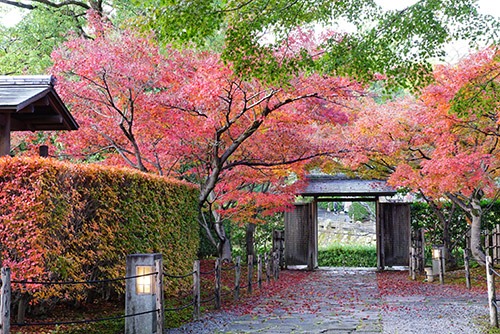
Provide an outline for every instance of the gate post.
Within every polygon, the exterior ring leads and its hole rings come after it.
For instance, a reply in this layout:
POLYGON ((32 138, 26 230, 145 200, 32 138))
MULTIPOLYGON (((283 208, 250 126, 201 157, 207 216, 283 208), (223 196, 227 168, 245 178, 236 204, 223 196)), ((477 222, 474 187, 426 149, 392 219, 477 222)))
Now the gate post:
POLYGON ((221 276, 222 272, 221 269, 222 265, 221 258, 217 258, 215 262, 215 309, 219 310, 221 307, 221 289, 222 285, 221 276))

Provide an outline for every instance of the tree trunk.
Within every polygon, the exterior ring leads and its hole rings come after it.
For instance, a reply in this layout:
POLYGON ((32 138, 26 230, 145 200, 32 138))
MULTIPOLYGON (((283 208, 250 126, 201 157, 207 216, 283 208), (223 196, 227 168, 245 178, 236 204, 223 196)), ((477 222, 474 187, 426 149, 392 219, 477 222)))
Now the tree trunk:
POLYGON ((471 253, 473 257, 479 265, 484 266, 486 257, 482 249, 481 236, 481 223, 483 212, 480 202, 481 198, 484 196, 484 192, 480 189, 475 189, 473 193, 466 201, 463 196, 450 193, 447 193, 447 197, 464 210, 468 215, 471 220, 470 241, 471 253))
POLYGON ((230 242, 229 238, 226 236, 223 224, 221 221, 215 223, 215 230, 217 235, 219 239, 218 246, 218 250, 220 259, 224 262, 231 262, 232 258, 232 256, 230 242))
POLYGON ((246 233, 245 237, 246 241, 246 249, 247 257, 250 255, 254 256, 255 259, 254 240, 255 224, 253 223, 248 223, 246 229, 246 233))
POLYGON ((475 198, 471 202, 471 209, 468 211, 472 218, 471 225, 471 253, 474 258, 481 266, 485 266, 485 255, 482 249, 481 236, 481 223, 482 211, 479 199, 475 198))
POLYGON ((219 240, 217 245, 219 257, 222 261, 231 262, 232 258, 231 248, 230 241, 225 232, 224 226, 222 220, 221 222, 220 217, 217 212, 213 211, 213 215, 215 219, 214 229, 219 240))
POLYGON ((453 257, 451 251, 452 251, 451 246, 451 238, 449 228, 450 223, 452 219, 456 204, 452 200, 453 206, 447 219, 443 212, 434 201, 431 200, 426 197, 424 197, 426 201, 429 205, 432 210, 437 217, 442 226, 443 230, 442 239, 444 250, 444 255, 445 261, 448 270, 449 269, 456 267, 457 263, 457 259, 453 257))

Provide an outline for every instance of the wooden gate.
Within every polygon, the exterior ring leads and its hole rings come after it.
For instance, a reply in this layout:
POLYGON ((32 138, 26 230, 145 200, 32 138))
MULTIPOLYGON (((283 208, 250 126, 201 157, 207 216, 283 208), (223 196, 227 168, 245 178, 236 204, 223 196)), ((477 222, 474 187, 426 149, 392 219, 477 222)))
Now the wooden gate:
POLYGON ((377 248, 378 268, 382 269, 386 266, 408 266, 409 262, 410 232, 410 205, 406 203, 378 203, 377 232, 377 248))
POLYGON ((313 270, 317 265, 317 218, 316 220, 317 212, 315 203, 296 203, 294 211, 285 213, 285 265, 307 265, 309 270, 313 270))

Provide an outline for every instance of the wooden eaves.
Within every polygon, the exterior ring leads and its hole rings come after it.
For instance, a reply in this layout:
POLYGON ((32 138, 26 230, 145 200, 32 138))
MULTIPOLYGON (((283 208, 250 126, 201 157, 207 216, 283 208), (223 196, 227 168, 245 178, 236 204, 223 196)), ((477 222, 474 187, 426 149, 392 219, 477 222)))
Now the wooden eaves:
POLYGON ((63 130, 78 130, 78 125, 54 89, 55 79, 53 76, 0 76, 0 156, 10 154, 10 132, 15 131, 40 131, 63 130))

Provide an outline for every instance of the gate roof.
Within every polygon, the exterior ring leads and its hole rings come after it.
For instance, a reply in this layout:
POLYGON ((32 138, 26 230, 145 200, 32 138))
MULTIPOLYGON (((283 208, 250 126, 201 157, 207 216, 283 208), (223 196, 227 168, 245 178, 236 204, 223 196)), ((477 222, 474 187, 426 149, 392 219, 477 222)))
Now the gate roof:
POLYGON ((55 78, 51 76, 0 76, 0 113, 10 114, 11 122, 10 131, 64 130, 74 130, 78 129, 78 125, 59 97, 54 88, 55 78))
POLYGON ((337 174, 335 175, 310 175, 306 177, 309 179, 308 187, 300 194, 303 196, 311 196, 315 197, 324 196, 341 196, 345 197, 350 196, 392 196, 396 194, 396 190, 388 185, 384 180, 369 180, 357 178, 349 178, 342 174, 337 174))

